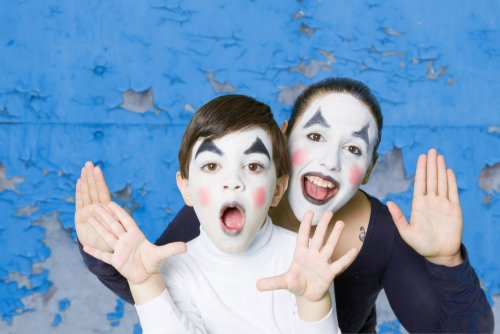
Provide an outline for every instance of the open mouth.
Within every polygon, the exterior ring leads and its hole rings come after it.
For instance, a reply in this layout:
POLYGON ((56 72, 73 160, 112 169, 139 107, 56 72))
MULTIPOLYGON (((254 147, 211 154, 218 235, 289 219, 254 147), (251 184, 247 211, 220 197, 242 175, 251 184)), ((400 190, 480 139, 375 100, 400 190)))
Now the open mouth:
POLYGON ((244 226, 245 218, 245 213, 243 208, 237 203, 229 203, 222 206, 220 213, 220 223, 223 231, 227 234, 232 236, 237 235, 241 232, 244 226))
POLYGON ((339 189, 339 185, 337 181, 330 177, 324 175, 320 173, 308 173, 304 175, 303 174, 301 182, 302 186, 302 191, 305 198, 311 203, 317 205, 322 205, 326 203, 338 193, 339 189))

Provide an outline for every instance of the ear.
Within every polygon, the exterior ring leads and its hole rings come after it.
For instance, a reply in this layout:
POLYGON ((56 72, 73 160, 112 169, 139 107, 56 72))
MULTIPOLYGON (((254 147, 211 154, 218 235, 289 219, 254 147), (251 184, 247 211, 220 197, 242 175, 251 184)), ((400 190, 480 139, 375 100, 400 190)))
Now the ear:
POLYGON ((286 190, 288 186, 289 175, 282 175, 277 181, 275 192, 274 192, 271 204, 272 207, 276 207, 280 201, 286 190))
POLYGON ((377 152, 374 152, 371 164, 366 173, 364 178, 362 182, 362 184, 364 184, 368 183, 369 179, 369 177, 372 171, 375 166, 378 159, 378 155, 377 152))
POLYGON ((288 127, 288 121, 285 120, 282 125, 281 130, 284 136, 286 133, 286 131, 288 127))
POLYGON ((188 179, 184 179, 179 171, 176 174, 176 179, 178 188, 181 193, 186 205, 188 206, 192 206, 192 203, 188 185, 189 185, 189 181, 188 179))

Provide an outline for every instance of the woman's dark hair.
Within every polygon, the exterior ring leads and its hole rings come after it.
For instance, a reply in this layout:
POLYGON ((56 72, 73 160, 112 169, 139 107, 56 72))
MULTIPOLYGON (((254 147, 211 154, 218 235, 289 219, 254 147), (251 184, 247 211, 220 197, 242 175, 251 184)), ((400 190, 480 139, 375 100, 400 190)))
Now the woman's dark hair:
POLYGON ((283 135, 273 116, 269 106, 253 98, 243 95, 225 95, 216 98, 203 105, 195 114, 191 120, 183 136, 178 156, 179 160, 180 173, 183 178, 188 178, 189 165, 191 158, 192 150, 197 140, 201 138, 213 140, 224 136, 231 133, 255 127, 262 128, 269 136, 271 140, 273 150, 272 155, 278 178, 288 174, 289 168, 287 146, 283 135))
POLYGON ((330 93, 348 93, 363 103, 369 108, 377 123, 377 135, 374 148, 374 153, 376 152, 381 140, 381 133, 383 125, 383 118, 380 106, 377 100, 370 90, 368 86, 359 81, 347 78, 328 78, 311 85, 307 87, 295 101, 288 123, 286 134, 289 136, 297 120, 313 101, 315 99, 330 93))

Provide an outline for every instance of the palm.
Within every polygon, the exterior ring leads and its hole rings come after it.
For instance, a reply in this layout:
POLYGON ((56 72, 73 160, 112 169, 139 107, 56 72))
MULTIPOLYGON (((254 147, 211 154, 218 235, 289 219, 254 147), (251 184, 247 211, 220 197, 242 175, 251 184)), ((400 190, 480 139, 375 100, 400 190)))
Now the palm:
POLYGON ((460 247, 462 234, 462 214, 460 205, 438 196, 431 195, 419 196, 413 199, 410 221, 410 226, 412 226, 412 233, 408 235, 406 242, 412 246, 418 253, 425 257, 448 256, 455 254, 460 247))
POLYGON ((409 246, 433 263, 440 264, 448 264, 453 265, 462 260, 459 254, 461 244, 463 219, 458 194, 458 190, 454 173, 451 169, 447 169, 442 155, 437 156, 436 150, 431 149, 427 156, 423 155, 419 157, 415 179, 414 192, 412 204, 412 210, 409 224, 402 212, 396 204, 392 202, 388 203, 389 210, 401 236, 409 246))
POLYGON ((115 203, 111 202, 106 207, 96 206, 95 210, 95 214, 98 219, 91 217, 88 222, 98 234, 111 247, 111 251, 103 251, 89 245, 84 245, 84 250, 91 255, 114 267, 131 283, 138 285, 146 281, 154 274, 159 273, 161 262, 170 256, 185 252, 186 248, 185 244, 180 242, 168 244, 163 246, 157 246, 149 242, 130 215, 115 203), (122 228, 119 233, 113 233, 106 228, 101 221, 107 226, 113 226, 120 225, 122 228))
POLYGON ((343 222, 337 222, 330 234, 325 244, 324 239, 332 214, 331 212, 325 213, 317 226, 311 242, 309 242, 309 238, 310 226, 312 218, 312 212, 309 212, 305 217, 299 228, 295 252, 290 266, 287 272, 277 276, 261 279, 257 283, 258 290, 267 291, 279 289, 286 289, 298 297, 302 297, 310 301, 318 301, 323 298, 332 284, 335 277, 352 262, 358 252, 354 248, 332 264, 331 259, 334 250, 344 226, 343 222))
POLYGON ((74 219, 75 223, 75 227, 79 241, 84 245, 88 245, 104 251, 111 251, 110 247, 88 222, 90 218, 94 216, 96 206, 105 205, 111 201, 110 192, 100 168, 94 166, 91 162, 87 162, 82 169, 81 174, 76 186, 75 199, 75 207, 76 207, 74 219))
POLYGON ((77 234, 79 240, 81 244, 85 245, 89 245, 96 248, 100 249, 104 251, 111 251, 110 246, 99 236, 97 234, 93 227, 88 224, 89 218, 93 217, 94 210, 94 206, 85 206, 76 210, 74 219, 75 221, 75 227, 77 234))
POLYGON ((312 249, 307 247, 298 247, 295 251, 292 264, 289 269, 285 274, 285 280, 287 285, 287 289, 292 293, 298 296, 304 297, 312 301, 320 300, 331 285, 336 274, 336 272, 331 269, 329 263, 321 258, 319 253, 316 249, 312 249))
POLYGON ((112 265, 125 277, 130 281, 136 284, 139 284, 145 281, 153 274, 159 272, 160 265, 162 260, 158 254, 157 249, 158 247, 148 241, 143 234, 138 228, 134 228, 121 235, 114 246, 114 251, 112 257, 112 265))

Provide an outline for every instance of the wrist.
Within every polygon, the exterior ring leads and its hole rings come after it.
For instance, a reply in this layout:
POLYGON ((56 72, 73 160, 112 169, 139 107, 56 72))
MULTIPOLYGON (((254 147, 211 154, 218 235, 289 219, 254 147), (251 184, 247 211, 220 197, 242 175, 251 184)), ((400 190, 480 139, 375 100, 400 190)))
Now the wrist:
POLYGON ((296 296, 297 309, 299 318, 303 321, 310 322, 315 322, 320 320, 324 318, 330 311, 332 307, 332 300, 329 292, 327 292, 321 299, 317 300, 311 300, 305 297, 301 296, 296 296))
POLYGON ((446 256, 440 256, 426 257, 427 260, 432 263, 438 265, 442 265, 448 267, 452 267, 457 266, 463 263, 464 259, 461 253, 460 249, 459 248, 458 252, 452 255, 446 256))
POLYGON ((157 274, 152 274, 149 278, 139 284, 128 281, 133 298, 136 304, 142 304, 146 303, 160 295, 165 290, 165 286, 162 277, 160 273, 155 273, 157 274))

